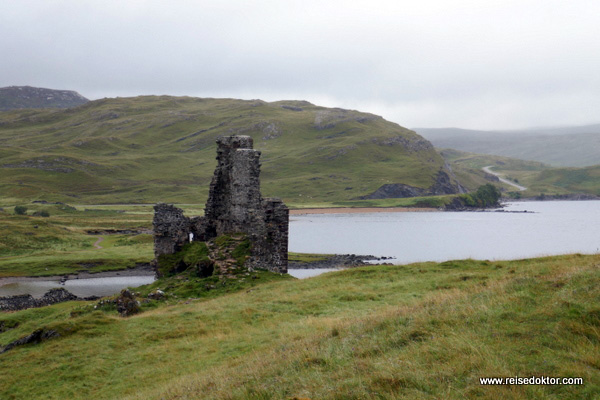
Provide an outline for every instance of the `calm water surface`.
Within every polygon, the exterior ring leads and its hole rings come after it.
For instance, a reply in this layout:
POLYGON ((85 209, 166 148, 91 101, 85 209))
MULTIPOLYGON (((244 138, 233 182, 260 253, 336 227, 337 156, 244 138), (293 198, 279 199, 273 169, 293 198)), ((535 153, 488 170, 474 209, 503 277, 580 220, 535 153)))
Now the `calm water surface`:
POLYGON ((288 270, 288 274, 296 278, 301 279, 309 278, 315 276, 328 272, 337 271, 342 270, 339 268, 322 268, 318 269, 292 269, 288 270))
POLYGON ((550 201, 546 202, 514 202, 505 207, 504 211, 532 211, 532 213, 492 212, 432 212, 293 215, 290 222, 289 249, 293 252, 322 253, 349 253, 396 257, 391 262, 401 264, 423 261, 440 261, 469 258, 494 260, 523 258, 571 253, 596 253, 600 251, 600 201, 550 201))
MULTIPOLYGON (((572 253, 596 253, 600 251, 600 201, 553 201, 549 202, 517 202, 509 204, 504 211, 533 211, 529 213, 497 212, 427 212, 294 215, 290 219, 289 250, 295 252, 318 253, 358 254, 396 257, 391 262, 401 264, 423 261, 442 261, 468 258, 493 260, 498 259, 513 259, 572 253)), ((52 287, 64 287, 77 296, 104 296, 118 293, 122 288, 139 286, 153 282, 153 276, 124 276, 68 280, 64 286, 57 281, 31 281, 0 284, 0 297, 27 293, 39 298, 52 287)), ((299 278, 307 278, 333 269, 315 270, 290 270, 290 274, 299 278)))
POLYGON ((37 298, 42 297, 49 289, 62 287, 75 295, 80 297, 95 296, 106 296, 114 294, 127 287, 134 287, 148 284, 154 281, 154 276, 119 276, 115 277, 106 277, 83 279, 74 279, 66 281, 64 285, 61 285, 58 280, 33 280, 14 282, 6 284, 0 284, 0 296, 8 296, 24 294, 29 294, 37 298))

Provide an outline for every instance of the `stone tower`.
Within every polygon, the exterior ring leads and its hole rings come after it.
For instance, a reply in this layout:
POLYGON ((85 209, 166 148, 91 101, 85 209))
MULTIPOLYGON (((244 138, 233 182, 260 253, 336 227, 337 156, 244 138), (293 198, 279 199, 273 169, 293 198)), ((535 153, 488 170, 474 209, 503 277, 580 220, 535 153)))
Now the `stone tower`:
POLYGON ((260 151, 254 150, 252 137, 246 136, 226 136, 217 139, 217 165, 210 185, 209 196, 206 204, 204 217, 188 218, 184 216, 182 211, 174 206, 161 203, 156 205, 153 224, 155 263, 161 254, 172 254, 178 251, 190 240, 206 241, 222 235, 238 233, 246 234, 252 243, 251 257, 246 264, 250 267, 270 270, 274 272, 287 273, 288 232, 289 210, 281 200, 271 198, 263 199, 260 192, 260 151))

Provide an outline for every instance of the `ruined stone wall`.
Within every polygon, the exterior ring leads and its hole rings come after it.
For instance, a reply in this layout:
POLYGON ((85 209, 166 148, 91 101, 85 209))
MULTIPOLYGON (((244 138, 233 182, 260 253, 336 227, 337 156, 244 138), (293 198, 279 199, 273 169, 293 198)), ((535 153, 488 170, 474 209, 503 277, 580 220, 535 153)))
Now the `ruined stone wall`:
POLYGON ((258 257, 254 256, 250 261, 250 265, 260 268, 261 263, 265 263, 275 266, 285 266, 285 271, 281 268, 276 272, 287 272, 288 241, 289 219, 289 210, 280 199, 268 198, 263 200, 262 205, 264 212, 264 225, 260 225, 256 230, 251 237, 254 241, 254 253, 258 254, 258 257))
POLYGON ((154 251, 155 259, 164 254, 172 254, 181 250, 184 244, 189 241, 188 236, 191 231, 191 226, 190 219, 184 216, 182 210, 169 204, 161 203, 154 206, 155 213, 153 221, 154 241, 154 251))
POLYGON ((249 226, 255 224, 261 224, 262 216, 260 186, 259 178, 260 170, 259 156, 260 152, 252 149, 253 143, 252 138, 248 136, 231 136, 218 138, 217 143, 218 147, 217 158, 218 164, 211 182, 208 199, 205 210, 205 215, 207 222, 207 230, 217 236, 227 233, 238 232, 248 232, 249 226))
POLYGON ((254 150, 252 138, 248 136, 228 136, 217 139, 217 166, 210 185, 209 195, 205 209, 205 216, 191 219, 184 216, 182 211, 174 206, 160 203, 155 206, 154 226, 155 262, 158 262, 158 257, 163 254, 172 254, 180 250, 189 239, 189 234, 193 233, 193 240, 207 241, 218 236, 242 232, 248 236, 252 244, 252 256, 248 262, 249 266, 283 273, 287 272, 288 232, 289 210, 280 199, 263 199, 260 192, 260 151, 254 150))

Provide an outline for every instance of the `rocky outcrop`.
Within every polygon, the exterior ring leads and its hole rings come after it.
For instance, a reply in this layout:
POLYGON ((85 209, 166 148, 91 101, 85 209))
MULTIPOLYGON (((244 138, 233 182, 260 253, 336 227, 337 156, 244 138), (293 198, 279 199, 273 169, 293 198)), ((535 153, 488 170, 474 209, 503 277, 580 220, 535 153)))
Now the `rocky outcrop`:
POLYGON ((342 123, 355 121, 361 123, 373 120, 382 119, 382 117, 376 115, 365 113, 358 113, 348 110, 338 108, 334 108, 315 112, 314 127, 317 130, 324 130, 333 128, 342 123))
POLYGON ((454 197, 450 202, 445 205, 444 204, 443 210, 446 211, 465 211, 472 210, 474 209, 467 206, 465 201, 459 197, 454 197))
POLYGON ((442 195, 453 194, 466 193, 466 189, 460 185, 456 179, 452 179, 450 175, 452 173, 450 170, 450 174, 443 170, 437 172, 435 183, 429 188, 429 194, 434 195, 442 195))
POLYGON ((63 288, 57 288, 51 289, 41 298, 37 299, 29 295, 20 295, 5 297, 0 297, 0 310, 5 311, 14 311, 45 306, 67 301, 76 300, 82 300, 65 289, 63 288))
POLYGON ((8 87, 0 88, 0 111, 16 109, 37 108, 69 108, 87 103, 89 100, 74 91, 64 90, 57 90, 24 86, 12 86, 8 87))
POLYGON ((289 269, 312 269, 335 268, 342 268, 355 267, 374 264, 366 262, 364 261, 375 261, 392 259, 387 257, 378 257, 371 255, 342 254, 344 255, 333 255, 317 261, 301 262, 290 262, 289 269))
POLYGON ((484 179, 491 182, 500 182, 500 180, 498 176, 494 175, 484 172, 484 179))
POLYGON ((387 146, 391 147, 395 146, 399 146, 412 153, 421 152, 434 151, 434 147, 430 142, 423 138, 417 135, 409 136, 396 135, 391 137, 383 138, 375 138, 371 139, 371 142, 381 146, 387 146))
POLYGON ((465 193, 466 189, 459 184, 456 180, 451 177, 449 173, 441 169, 437 174, 433 185, 427 189, 416 187, 401 183, 385 184, 380 187, 374 192, 368 195, 359 197, 358 199, 375 199, 398 198, 417 197, 422 196, 441 195, 465 193))
POLYGON ((29 335, 14 341, 10 343, 6 346, 0 349, 0 354, 8 351, 18 346, 35 343, 40 343, 47 340, 53 338, 61 336, 57 331, 49 329, 37 329, 29 335))
POLYGON ((211 182, 204 216, 192 218, 185 217, 182 210, 172 205, 161 203, 156 205, 153 223, 154 231, 154 249, 157 271, 161 271, 161 259, 181 251, 188 242, 195 241, 206 242, 223 235, 245 234, 251 243, 251 254, 246 263, 248 267, 264 269, 282 273, 287 272, 287 259, 289 210, 281 200, 273 198, 262 198, 260 191, 260 152, 253 149, 252 137, 246 136, 227 136, 217 139, 217 165, 211 182))
POLYGON ((116 299, 116 304, 117 310, 121 316, 125 317, 133 315, 141 312, 140 303, 136 298, 135 294, 128 289, 123 289, 120 294, 116 299))
POLYGON ((378 188, 376 191, 369 195, 359 197, 359 199, 375 199, 398 198, 402 198, 424 196, 427 190, 400 183, 395 184, 385 184, 378 188))
POLYGON ((0 321, 0 333, 2 333, 14 328, 18 327, 19 323, 14 321, 0 321))

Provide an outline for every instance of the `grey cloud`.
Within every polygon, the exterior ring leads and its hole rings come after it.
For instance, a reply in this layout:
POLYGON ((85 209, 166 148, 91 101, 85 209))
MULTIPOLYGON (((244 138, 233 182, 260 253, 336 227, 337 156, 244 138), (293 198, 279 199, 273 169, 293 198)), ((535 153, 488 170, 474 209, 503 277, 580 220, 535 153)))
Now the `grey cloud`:
POLYGON ((166 94, 211 97, 225 96, 271 100, 298 98, 377 113, 404 126, 458 126, 468 128, 500 129, 537 125, 598 122, 594 105, 600 102, 600 79, 596 77, 600 66, 600 28, 595 16, 600 15, 600 3, 582 0, 564 1, 419 1, 322 2, 312 1, 198 1, 29 1, 1 3, 0 8, 0 51, 7 56, 0 63, 0 85, 30 85, 75 90, 91 98, 145 94, 166 94))

